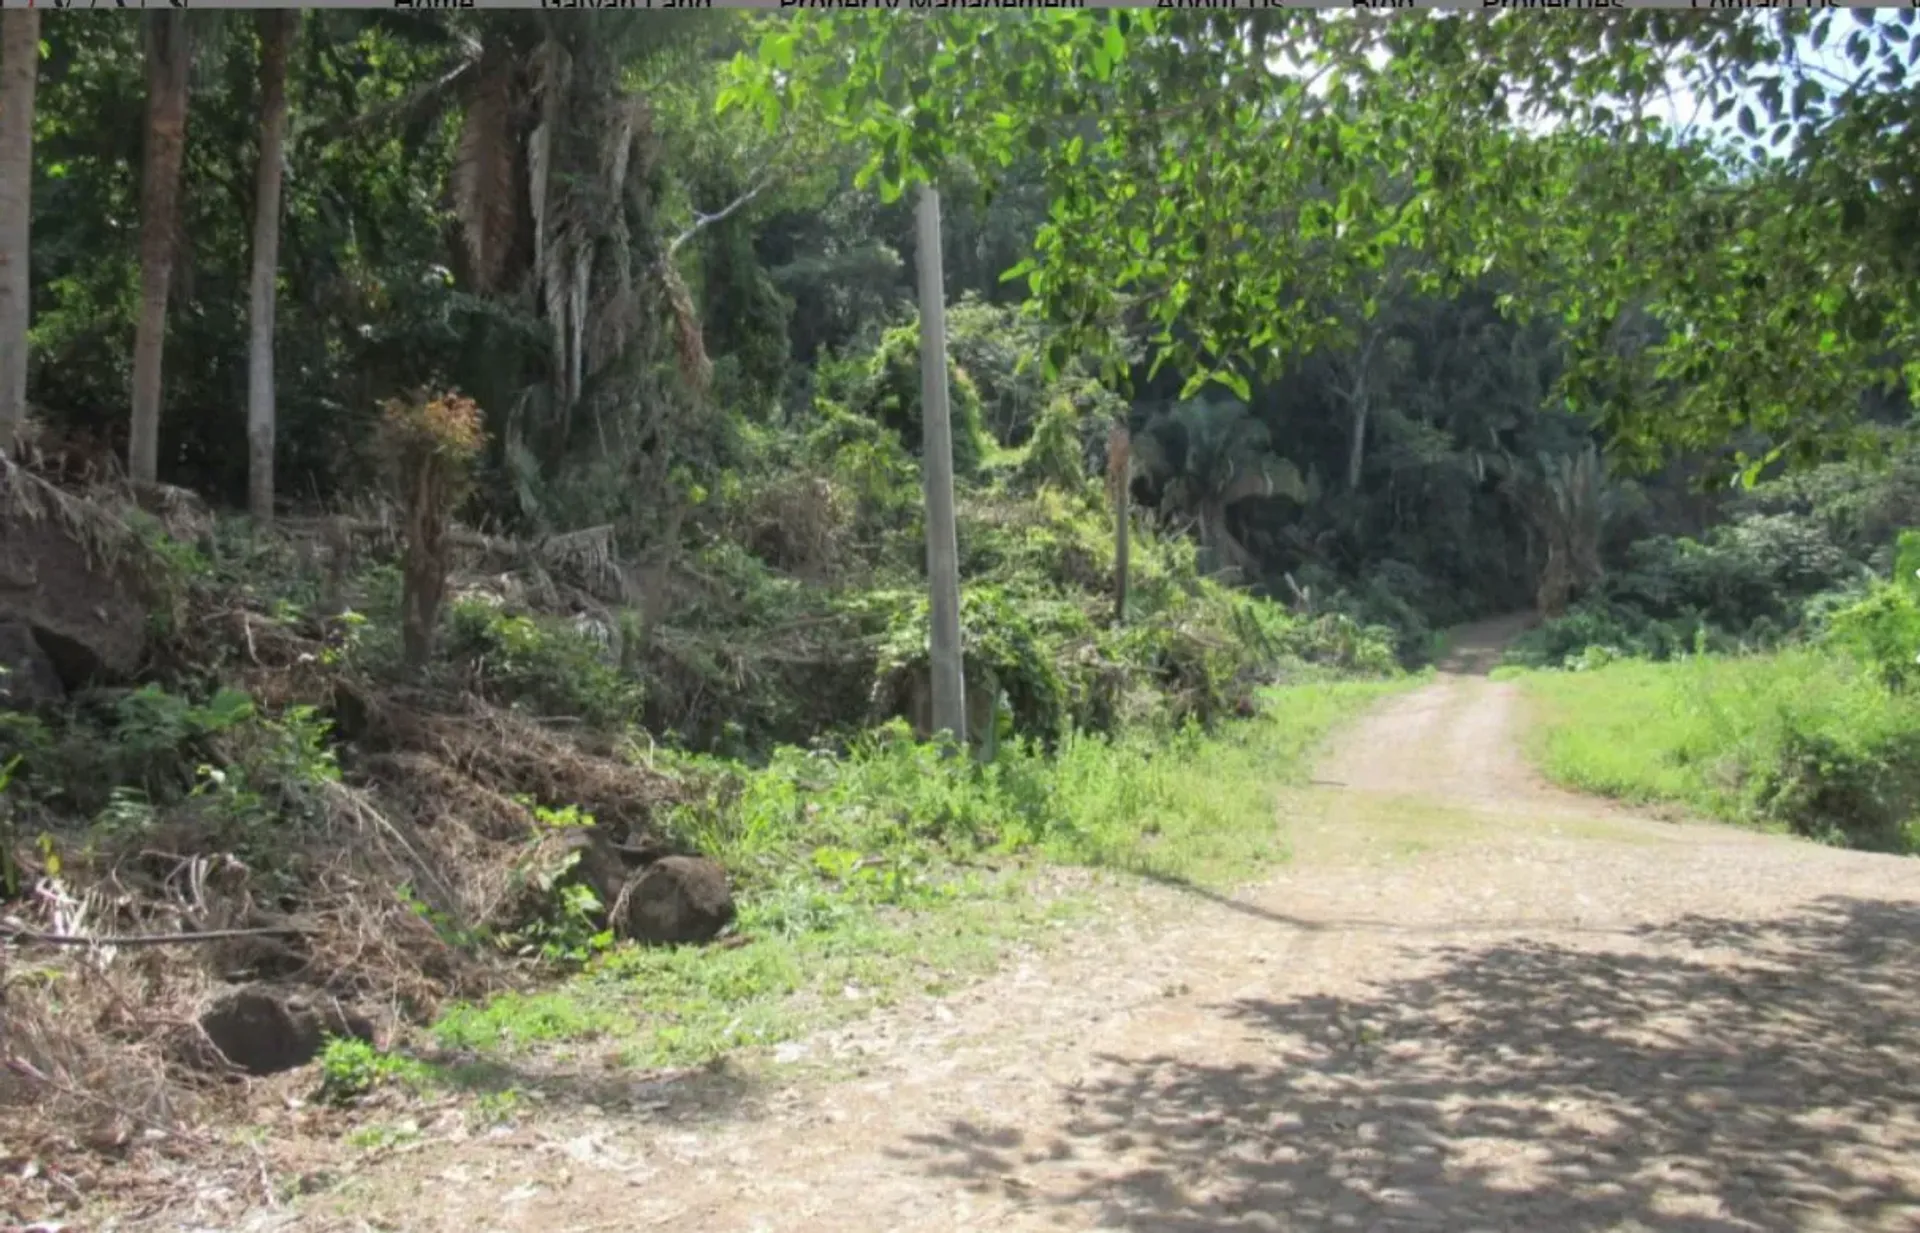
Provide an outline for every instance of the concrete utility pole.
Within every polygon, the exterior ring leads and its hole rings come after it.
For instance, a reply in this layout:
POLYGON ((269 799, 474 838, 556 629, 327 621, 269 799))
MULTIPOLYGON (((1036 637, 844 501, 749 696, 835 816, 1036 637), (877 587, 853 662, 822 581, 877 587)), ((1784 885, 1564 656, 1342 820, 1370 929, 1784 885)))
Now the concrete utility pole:
POLYGON ((1124 418, 1116 418, 1110 430, 1109 441, 1109 480, 1114 503, 1115 531, 1115 604, 1113 622, 1115 626, 1125 625, 1130 561, 1130 508, 1131 450, 1129 429, 1124 418))
POLYGON ((918 233, 917 250, 921 338, 923 413, 923 460, 931 615, 930 654, 933 729, 950 734, 956 746, 964 748, 968 735, 960 625, 958 565, 939 201, 936 188, 929 184, 921 187, 917 210, 918 233))

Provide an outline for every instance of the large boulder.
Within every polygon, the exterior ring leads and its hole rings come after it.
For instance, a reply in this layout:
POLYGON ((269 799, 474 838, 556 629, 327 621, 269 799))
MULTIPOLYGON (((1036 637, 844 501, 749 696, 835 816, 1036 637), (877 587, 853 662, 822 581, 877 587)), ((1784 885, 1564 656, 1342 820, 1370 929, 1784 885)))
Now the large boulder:
POLYGON ((667 856, 648 865, 630 881, 623 892, 625 903, 613 924, 619 934, 639 941, 663 944, 692 944, 711 940, 735 920, 735 906, 725 871, 710 859, 688 856, 667 856))
POLYGON ((101 506, 64 494, 10 463, 0 462, 0 619, 27 625, 68 691, 104 678, 129 677, 141 664, 147 645, 150 598, 143 584, 138 562, 143 549, 117 517, 101 506))
POLYGON ((223 1061, 248 1074, 262 1076, 294 1069, 314 1059, 328 1036, 349 1036, 372 1041, 373 1029, 368 1021, 334 1006, 319 1006, 299 995, 257 986, 234 991, 215 1002, 201 1017, 198 1024, 223 1061))
POLYGON ((52 660, 36 638, 31 626, 16 620, 0 620, 0 707, 29 709, 63 700, 67 694, 52 660))

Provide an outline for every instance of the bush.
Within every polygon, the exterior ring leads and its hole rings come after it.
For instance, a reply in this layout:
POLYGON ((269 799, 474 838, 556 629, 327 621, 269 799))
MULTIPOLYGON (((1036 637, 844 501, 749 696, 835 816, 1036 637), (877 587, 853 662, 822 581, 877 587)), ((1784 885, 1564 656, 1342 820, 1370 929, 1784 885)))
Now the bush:
POLYGON ((479 599, 456 601, 450 613, 446 652, 457 668, 464 672, 470 685, 495 702, 545 716, 576 717, 599 728, 617 730, 639 721, 645 701, 641 682, 623 673, 612 659, 612 649, 588 633, 553 619, 513 614, 479 599))
MULTIPOLYGON (((919 455, 923 423, 919 328, 914 324, 895 328, 883 334, 875 352, 854 370, 841 370, 840 380, 828 382, 830 395, 841 397, 850 411, 892 432, 910 454, 919 455)), ((986 438, 981 423, 981 395, 965 371, 949 362, 949 396, 953 462, 957 477, 975 474, 986 452, 986 438)))
POLYGON ((1049 397, 1039 358, 1045 352, 1045 330, 1038 322, 1013 308, 987 304, 970 291, 947 312, 949 351, 957 367, 967 375, 978 390, 983 425, 1005 446, 1024 442, 1049 397))
POLYGON ((1634 799, 1680 801, 1729 820, 1769 824, 1812 838, 1879 850, 1913 850, 1919 837, 1912 820, 1920 813, 1920 701, 1887 690, 1881 682, 1831 653, 1802 648, 1762 655, 1700 656, 1669 664, 1630 660, 1593 664, 1588 672, 1531 674, 1525 688, 1544 704, 1535 740, 1548 775, 1571 786, 1634 799))
POLYGON ((1807 732, 1788 727, 1771 764, 1760 769, 1754 785, 1754 797, 1760 810, 1797 834, 1823 842, 1875 851, 1904 852, 1920 846, 1912 821, 1920 810, 1920 731, 1905 731, 1865 742, 1826 732, 1807 732))
POLYGON ((268 714, 241 690, 221 689, 202 700, 151 684, 72 707, 50 722, 13 714, 0 724, 0 765, 14 764, 10 788, 18 804, 86 818, 107 832, 143 832, 174 811, 190 813, 208 845, 264 855, 273 852, 275 831, 318 816, 318 787, 338 775, 326 723, 311 707, 293 706, 268 714))
POLYGON ((1630 545, 1626 567, 1606 577, 1598 589, 1559 618, 1546 621, 1514 641, 1509 660, 1530 666, 1559 666, 1591 646, 1604 646, 1624 655, 1663 659, 1697 650, 1765 649, 1806 628, 1810 610, 1819 597, 1854 578, 1863 566, 1849 558, 1818 523, 1794 514, 1748 514, 1714 529, 1700 541, 1658 535, 1630 545))
POLYGON ((1831 644, 1848 654, 1876 674, 1891 689, 1905 689, 1920 671, 1920 532, 1904 531, 1899 538, 1892 580, 1874 584, 1864 597, 1826 616, 1826 635, 1831 644))
MULTIPOLYGON (((1058 601, 1016 596, 997 586, 969 586, 962 594, 961 621, 965 674, 970 681, 990 678, 1005 696, 1015 732, 1050 743, 1058 739, 1068 721, 1069 687, 1061 672, 1061 646, 1068 636, 1091 633, 1079 611, 1058 601)), ((875 697, 888 712, 907 679, 926 669, 930 632, 930 604, 917 595, 911 604, 902 603, 882 639, 876 666, 875 697)))

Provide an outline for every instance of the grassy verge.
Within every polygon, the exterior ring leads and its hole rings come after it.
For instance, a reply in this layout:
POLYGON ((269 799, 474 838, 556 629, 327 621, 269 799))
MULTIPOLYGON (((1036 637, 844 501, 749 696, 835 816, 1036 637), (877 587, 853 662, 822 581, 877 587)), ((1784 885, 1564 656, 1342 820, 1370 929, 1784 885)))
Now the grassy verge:
POLYGON ((432 1030, 437 1042, 465 1059, 455 1079, 484 1082, 493 1062, 529 1053, 639 1066, 695 1064, 741 1048, 771 1045, 917 992, 940 993, 991 969, 1011 946, 1043 938, 1092 905, 1086 869, 1144 873, 1228 886, 1285 857, 1273 816, 1277 791, 1304 778, 1311 754, 1336 724, 1401 682, 1321 682, 1273 690, 1260 717, 1213 734, 1069 740, 1050 755, 1015 747, 986 768, 945 761, 896 730, 878 734, 845 757, 789 750, 764 768, 717 773, 711 800, 687 807, 675 822, 694 842, 726 863, 740 885, 740 944, 699 949, 618 949, 559 986, 451 1008, 432 1030))
POLYGON ((1536 706, 1530 751, 1547 777, 1566 786, 1636 802, 1675 802, 1719 819, 1784 830, 1821 840, 1880 850, 1914 850, 1918 838, 1913 820, 1920 811, 1920 702, 1891 692, 1844 659, 1814 650, 1796 649, 1773 654, 1735 657, 1697 656, 1666 662, 1623 660, 1582 672, 1528 672, 1516 674, 1536 706))

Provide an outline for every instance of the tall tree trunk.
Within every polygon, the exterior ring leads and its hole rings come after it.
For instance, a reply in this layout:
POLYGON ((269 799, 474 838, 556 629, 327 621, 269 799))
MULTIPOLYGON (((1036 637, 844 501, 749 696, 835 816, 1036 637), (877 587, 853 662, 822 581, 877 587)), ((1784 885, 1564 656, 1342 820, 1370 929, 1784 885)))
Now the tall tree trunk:
POLYGON ((28 354, 27 335, 30 322, 30 193, 32 173, 32 129, 38 65, 39 10, 12 8, 0 13, 0 452, 10 453, 24 421, 28 354))
POLYGON ((191 49, 188 16, 184 10, 168 9, 144 14, 148 99, 144 140, 141 221, 141 299, 133 356, 129 475, 136 484, 156 483, 162 386, 162 363, 170 283, 179 222, 179 180, 184 142, 191 49))
POLYGON ((1131 455, 1129 430, 1124 420, 1116 420, 1111 430, 1109 444, 1109 474, 1114 500, 1116 562, 1115 567, 1115 600, 1114 623, 1117 627, 1125 623, 1130 565, 1130 499, 1131 455))
POLYGON ((930 657, 934 730, 948 732, 957 746, 964 748, 968 736, 959 610, 957 543, 947 362, 939 198, 934 187, 922 186, 917 215, 917 253, 920 311, 923 409, 922 459, 925 487, 930 603, 930 657))
POLYGON ((1200 524, 1202 545, 1214 549, 1226 566, 1238 570, 1248 582, 1255 579, 1260 575, 1260 562, 1249 549, 1239 541, 1228 526, 1228 506, 1217 501, 1205 503, 1200 512, 1200 524))
POLYGON ((286 78, 289 52, 299 24, 297 10, 262 10, 255 14, 260 42, 259 81, 262 112, 259 144, 250 288, 248 418, 249 468, 249 503, 252 516, 263 523, 274 515, 274 475, 276 420, 274 396, 274 328, 283 149, 287 118, 286 78))
POLYGON ((1374 352, 1383 334, 1377 325, 1367 333, 1355 359, 1352 381, 1344 396, 1350 411, 1350 439, 1345 488, 1350 492, 1358 492, 1363 470, 1366 432, 1370 409, 1369 373, 1374 352))
POLYGON ((1369 406, 1363 384, 1351 401, 1351 436, 1346 478, 1347 491, 1356 493, 1359 489, 1363 469, 1365 436, 1368 418, 1369 406))

